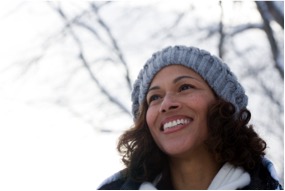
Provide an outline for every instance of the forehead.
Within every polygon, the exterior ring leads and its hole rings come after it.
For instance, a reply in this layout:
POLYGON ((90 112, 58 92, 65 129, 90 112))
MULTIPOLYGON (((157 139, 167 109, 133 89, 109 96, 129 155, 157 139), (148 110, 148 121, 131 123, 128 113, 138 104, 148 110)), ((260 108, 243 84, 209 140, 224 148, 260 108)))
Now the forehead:
POLYGON ((196 79, 204 81, 200 75, 190 68, 186 67, 182 65, 176 65, 178 64, 174 65, 167 66, 159 71, 154 77, 151 83, 152 84, 156 82, 157 81, 159 81, 164 80, 162 81, 172 80, 178 76, 190 76, 196 79))

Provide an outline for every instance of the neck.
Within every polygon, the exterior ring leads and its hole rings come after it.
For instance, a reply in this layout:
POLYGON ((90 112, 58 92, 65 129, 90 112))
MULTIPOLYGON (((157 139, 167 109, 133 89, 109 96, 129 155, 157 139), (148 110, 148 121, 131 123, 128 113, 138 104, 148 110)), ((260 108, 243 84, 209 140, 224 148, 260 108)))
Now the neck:
POLYGON ((221 164, 217 163, 214 158, 212 154, 205 150, 204 152, 200 153, 191 154, 190 156, 186 157, 171 157, 170 162, 170 166, 172 181, 173 185, 175 189, 190 190, 207 189, 215 176, 221 167, 221 164))

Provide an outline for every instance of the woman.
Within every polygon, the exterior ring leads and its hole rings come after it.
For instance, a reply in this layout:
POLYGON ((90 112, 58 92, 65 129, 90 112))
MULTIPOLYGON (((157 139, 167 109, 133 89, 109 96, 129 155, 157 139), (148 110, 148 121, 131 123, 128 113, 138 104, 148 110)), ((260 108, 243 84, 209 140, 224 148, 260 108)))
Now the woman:
POLYGON ((207 52, 193 47, 177 46, 166 48, 154 54, 147 62, 136 80, 132 94, 132 109, 134 117, 134 126, 120 137, 117 149, 123 156, 122 160, 127 167, 103 182, 99 189, 210 189, 282 189, 276 177, 272 163, 264 157, 266 146, 265 141, 261 139, 248 123, 251 117, 250 111, 246 109, 247 99, 243 88, 234 75, 223 61, 207 52))

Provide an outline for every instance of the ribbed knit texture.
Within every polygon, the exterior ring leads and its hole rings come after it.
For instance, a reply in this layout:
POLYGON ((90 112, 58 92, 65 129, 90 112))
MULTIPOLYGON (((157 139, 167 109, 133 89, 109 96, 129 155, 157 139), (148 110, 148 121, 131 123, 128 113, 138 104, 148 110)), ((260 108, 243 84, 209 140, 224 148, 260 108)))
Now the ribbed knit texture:
POLYGON ((236 109, 236 113, 247 106, 248 97, 245 94, 244 88, 241 85, 237 80, 236 76, 232 73, 227 65, 219 58, 210 54, 209 52, 194 47, 178 46, 168 47, 164 49, 153 54, 151 58, 147 61, 143 68, 140 72, 136 81, 135 81, 132 93, 132 111, 134 118, 136 118, 139 106, 144 100, 149 87, 152 80, 157 73, 163 68, 170 65, 177 64, 185 66, 192 69, 200 75, 216 93, 220 97, 226 101, 230 102, 234 105, 236 109))

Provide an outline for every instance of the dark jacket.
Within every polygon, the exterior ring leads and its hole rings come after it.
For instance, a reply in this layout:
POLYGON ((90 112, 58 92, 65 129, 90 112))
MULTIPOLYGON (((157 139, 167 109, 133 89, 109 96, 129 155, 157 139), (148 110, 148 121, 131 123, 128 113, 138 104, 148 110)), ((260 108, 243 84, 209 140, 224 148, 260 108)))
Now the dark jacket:
MULTIPOLYGON (((250 184, 243 188, 241 189, 248 190, 281 190, 283 189, 278 180, 275 169, 274 169, 273 165, 268 159, 264 158, 263 158, 261 164, 257 166, 253 169, 247 172, 250 174, 251 180, 250 184)), ((118 172, 109 178, 104 181, 98 189, 101 190, 138 190, 142 182, 137 182, 129 178, 124 176, 125 172, 125 170, 123 170, 118 172)), ((159 190, 169 190, 173 189, 170 178, 169 173, 163 173, 162 177, 158 183, 156 187, 159 190)))

